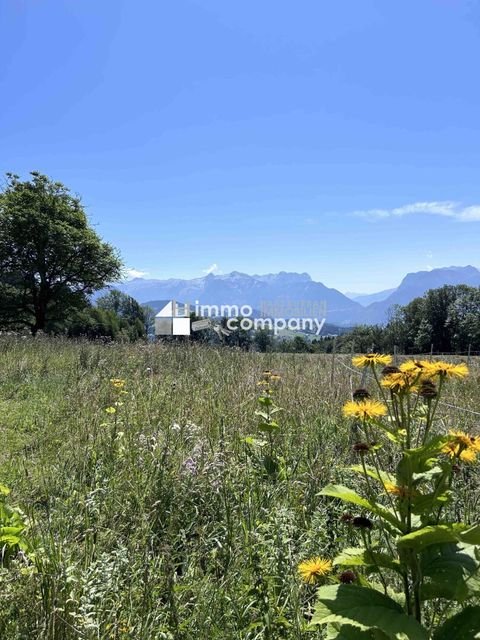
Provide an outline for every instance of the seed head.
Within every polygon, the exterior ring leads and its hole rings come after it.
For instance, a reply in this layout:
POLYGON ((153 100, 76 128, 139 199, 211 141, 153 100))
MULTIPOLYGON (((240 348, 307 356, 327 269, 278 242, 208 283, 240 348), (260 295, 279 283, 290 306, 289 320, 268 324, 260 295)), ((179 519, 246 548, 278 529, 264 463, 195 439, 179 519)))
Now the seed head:
POLYGON ((356 516, 358 517, 354 517, 352 521, 352 525, 357 528, 364 529, 369 529, 369 530, 373 528, 373 523, 369 518, 362 516, 356 516))

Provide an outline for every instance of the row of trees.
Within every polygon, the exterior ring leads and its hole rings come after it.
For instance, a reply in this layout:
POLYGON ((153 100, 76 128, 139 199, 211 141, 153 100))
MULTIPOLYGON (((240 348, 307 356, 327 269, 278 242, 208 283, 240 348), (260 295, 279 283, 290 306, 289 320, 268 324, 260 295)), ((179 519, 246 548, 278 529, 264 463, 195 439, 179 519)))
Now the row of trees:
POLYGON ((389 320, 385 326, 373 325, 361 325, 338 337, 319 340, 308 341, 300 337, 278 344, 275 349, 296 352, 332 352, 334 348, 339 352, 367 352, 373 350, 384 352, 392 352, 396 346, 400 352, 409 354, 435 352, 445 353, 480 352, 480 289, 463 285, 451 286, 446 286, 428 291, 424 296, 415 299, 406 305, 393 308, 389 320))
MULTIPOLYGON (((299 353, 331 353, 334 349, 339 353, 379 351, 384 352, 393 352, 396 347, 400 353, 426 353, 431 351, 445 353, 480 352, 480 289, 464 285, 446 286, 428 291, 423 297, 417 298, 405 306, 397 306, 391 310, 390 318, 386 325, 361 325, 347 331, 340 335, 316 338, 300 334, 290 338, 272 336, 271 332, 263 330, 252 332, 239 331, 221 339, 225 345, 239 347, 246 350, 254 349, 259 351, 299 353)), ((219 336, 211 332, 203 332, 196 338, 205 342, 219 342, 219 336)))

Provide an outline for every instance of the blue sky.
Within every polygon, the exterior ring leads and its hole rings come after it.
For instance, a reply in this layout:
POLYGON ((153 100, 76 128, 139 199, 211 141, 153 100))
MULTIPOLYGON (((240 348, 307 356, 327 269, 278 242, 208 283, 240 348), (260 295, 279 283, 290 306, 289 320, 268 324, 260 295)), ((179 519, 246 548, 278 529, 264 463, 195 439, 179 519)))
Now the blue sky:
POLYGON ((344 291, 373 291, 397 285, 406 272, 455 264, 480 266, 480 84, 477 77, 480 54, 480 4, 470 0, 337 0, 254 0, 134 0, 4 0, 0 4, 0 91, 2 96, 0 126, 0 170, 26 175, 36 169, 63 182, 81 195, 90 218, 101 235, 118 247, 128 267, 153 277, 197 277, 209 270, 248 272, 307 271, 316 279, 344 291))

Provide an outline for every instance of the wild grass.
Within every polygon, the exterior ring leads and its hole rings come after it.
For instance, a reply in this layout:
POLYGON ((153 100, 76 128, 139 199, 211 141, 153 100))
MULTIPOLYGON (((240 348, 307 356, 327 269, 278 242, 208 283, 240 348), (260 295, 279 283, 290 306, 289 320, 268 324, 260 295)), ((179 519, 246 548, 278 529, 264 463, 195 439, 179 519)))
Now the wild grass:
MULTIPOLYGON (((352 425, 341 416, 341 408, 360 381, 346 366, 349 358, 338 357, 332 377, 332 358, 325 355, 261 354, 187 344, 125 345, 7 337, 0 339, 0 482, 11 488, 9 502, 19 506, 29 518, 29 534, 35 545, 35 563, 20 558, 7 569, 0 569, 0 639, 5 640, 121 639, 230 640, 322 638, 322 631, 305 631, 314 589, 299 582, 297 563, 313 554, 331 557, 349 542, 350 533, 341 521, 342 506, 318 494, 327 483, 342 481, 342 467, 351 462, 352 425), (272 369, 282 376, 274 399, 282 409, 277 447, 285 460, 285 475, 269 478, 254 462, 245 438, 256 434, 258 385, 264 369, 272 369), (110 383, 111 378, 125 379, 124 395, 110 383)), ((478 472, 473 467, 466 469, 455 506, 466 520, 475 523, 479 515, 478 472)), ((451 384, 444 402, 479 411, 479 366, 474 362, 469 380, 451 384)), ((442 406, 441 429, 460 428, 476 433, 479 416, 442 406)))

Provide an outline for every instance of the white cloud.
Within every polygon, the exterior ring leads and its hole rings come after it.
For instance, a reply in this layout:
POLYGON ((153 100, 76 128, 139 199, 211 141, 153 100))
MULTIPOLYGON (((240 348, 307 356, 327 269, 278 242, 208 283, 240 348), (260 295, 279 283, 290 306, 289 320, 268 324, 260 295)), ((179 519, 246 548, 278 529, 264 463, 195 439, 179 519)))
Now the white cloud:
POLYGON ((217 264, 215 263, 214 263, 208 267, 207 268, 202 270, 206 275, 212 274, 217 275, 221 273, 221 272, 217 264))
POLYGON ((417 202, 390 209, 373 209, 353 212, 354 215, 374 219, 380 219, 396 217, 402 217, 407 215, 424 214, 454 218, 460 221, 467 222, 480 221, 480 205, 463 206, 462 203, 451 201, 432 201, 428 202, 417 202))
POLYGON ((145 271, 138 270, 133 268, 129 268, 127 269, 126 270, 126 274, 128 278, 132 279, 137 278, 141 278, 146 276, 150 274, 149 273, 145 271))

